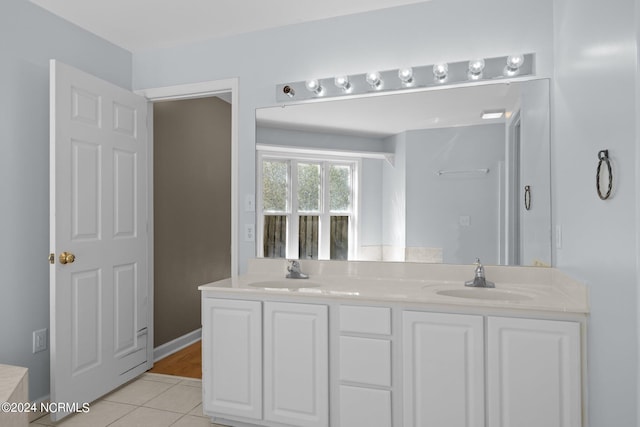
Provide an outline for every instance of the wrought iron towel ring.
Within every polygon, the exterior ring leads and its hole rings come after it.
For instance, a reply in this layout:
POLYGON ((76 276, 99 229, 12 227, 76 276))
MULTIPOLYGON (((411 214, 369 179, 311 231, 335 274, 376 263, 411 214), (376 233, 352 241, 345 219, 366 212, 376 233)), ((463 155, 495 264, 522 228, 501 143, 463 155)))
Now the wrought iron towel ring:
POLYGON ((524 204, 525 208, 527 211, 531 210, 531 189, 530 185, 526 185, 524 188, 524 204))
POLYGON ((596 177, 596 187, 598 195, 601 200, 607 200, 610 196, 612 191, 613 181, 613 177, 611 163, 608 154, 608 150, 602 150, 598 152, 598 158, 599 160, 597 168, 596 177), (603 163, 606 163, 608 171, 608 187, 606 193, 603 195, 600 184, 600 178, 601 168, 603 163))

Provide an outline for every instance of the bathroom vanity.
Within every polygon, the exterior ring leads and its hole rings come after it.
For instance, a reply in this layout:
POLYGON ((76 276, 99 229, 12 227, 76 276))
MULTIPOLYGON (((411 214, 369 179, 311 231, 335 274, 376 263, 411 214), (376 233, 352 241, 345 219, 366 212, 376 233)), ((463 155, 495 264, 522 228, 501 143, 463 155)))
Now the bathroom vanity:
POLYGON ((251 259, 247 274, 201 286, 203 337, 203 409, 216 422, 232 426, 369 427, 408 426, 486 427, 577 427, 585 425, 586 322, 589 310, 586 288, 554 268, 486 267, 487 279, 495 282, 496 289, 466 288, 463 283, 473 277, 474 266, 398 263, 302 261, 302 269, 310 279, 286 279, 286 260, 251 259))

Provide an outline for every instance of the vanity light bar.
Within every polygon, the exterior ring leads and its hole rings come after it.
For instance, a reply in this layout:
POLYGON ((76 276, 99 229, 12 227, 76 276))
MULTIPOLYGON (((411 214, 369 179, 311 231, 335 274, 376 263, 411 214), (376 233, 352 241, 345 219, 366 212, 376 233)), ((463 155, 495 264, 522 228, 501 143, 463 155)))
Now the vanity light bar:
POLYGON ((518 77, 535 75, 535 53, 520 55, 513 55, 490 58, 475 58, 469 61, 463 61, 451 63, 442 63, 383 71, 371 71, 366 73, 353 75, 342 75, 334 77, 301 81, 276 85, 276 101, 281 102, 287 102, 321 98, 325 98, 421 88, 445 86, 454 84, 474 82, 483 82, 518 77))

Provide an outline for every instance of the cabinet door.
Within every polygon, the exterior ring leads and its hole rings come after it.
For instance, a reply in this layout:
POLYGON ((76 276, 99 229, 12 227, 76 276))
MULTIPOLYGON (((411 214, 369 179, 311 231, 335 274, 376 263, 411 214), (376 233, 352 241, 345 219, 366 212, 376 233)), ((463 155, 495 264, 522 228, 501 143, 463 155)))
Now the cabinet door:
POLYGON ((262 364, 261 341, 261 302, 203 298, 202 310, 203 324, 203 411, 210 415, 233 415, 256 419, 260 419, 262 415, 262 364))
POLYGON ((488 413, 489 427, 508 427, 512 426, 525 427, 581 427, 580 324, 573 322, 521 319, 490 317, 488 321, 488 413))
POLYGON ((327 307, 322 305, 287 303, 264 302, 264 379, 265 383, 264 406, 264 419, 304 427, 328 426, 328 334, 327 307))
POLYGON ((424 427, 429 426, 464 427, 477 427, 484 426, 484 359, 483 318, 479 316, 404 311, 403 316, 403 402, 404 426, 424 427))

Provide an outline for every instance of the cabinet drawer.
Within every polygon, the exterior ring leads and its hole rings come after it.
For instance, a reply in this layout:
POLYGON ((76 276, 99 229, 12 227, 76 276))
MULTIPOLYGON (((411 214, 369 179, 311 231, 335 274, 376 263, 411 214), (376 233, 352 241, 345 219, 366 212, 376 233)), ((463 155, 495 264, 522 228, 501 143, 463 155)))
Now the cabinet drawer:
POLYGON ((390 308, 384 307, 348 306, 340 306, 340 332, 364 333, 388 335, 391 333, 391 312, 390 308))
POLYGON ((380 390, 348 386, 340 386, 340 427, 362 426, 373 427, 391 427, 392 423, 391 418, 391 392, 387 390, 380 390))
POLYGON ((350 337, 343 337, 340 337, 340 380, 354 382, 371 385, 389 387, 391 386, 391 347, 390 340, 350 337))

